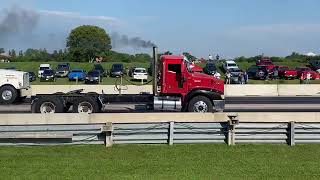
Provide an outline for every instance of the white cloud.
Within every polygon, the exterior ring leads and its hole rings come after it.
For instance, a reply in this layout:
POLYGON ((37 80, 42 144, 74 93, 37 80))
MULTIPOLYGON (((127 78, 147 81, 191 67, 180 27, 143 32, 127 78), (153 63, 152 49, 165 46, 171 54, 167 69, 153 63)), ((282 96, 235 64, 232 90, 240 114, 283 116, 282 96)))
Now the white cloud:
POLYGON ((47 16, 51 16, 65 18, 75 19, 87 21, 98 21, 108 23, 115 25, 120 23, 120 19, 119 21, 117 18, 106 16, 91 16, 81 15, 80 13, 64 11, 53 11, 45 10, 41 10, 38 12, 42 15, 47 16))

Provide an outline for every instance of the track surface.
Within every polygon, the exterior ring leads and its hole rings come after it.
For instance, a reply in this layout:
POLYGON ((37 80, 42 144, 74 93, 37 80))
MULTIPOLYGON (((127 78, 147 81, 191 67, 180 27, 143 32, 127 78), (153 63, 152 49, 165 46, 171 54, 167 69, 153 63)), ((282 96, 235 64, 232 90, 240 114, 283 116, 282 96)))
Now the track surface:
MULTIPOLYGON (((226 98, 226 107, 225 112, 320 112, 320 97, 234 97, 230 98, 226 98)), ((107 105, 103 112, 116 113, 125 113, 132 112, 130 113, 139 112, 147 112, 143 106, 135 105, 131 105, 126 104, 122 105, 107 105)), ((25 113, 31 113, 29 103, 22 103, 24 104, 6 105, 0 105, 0 114, 25 113)))

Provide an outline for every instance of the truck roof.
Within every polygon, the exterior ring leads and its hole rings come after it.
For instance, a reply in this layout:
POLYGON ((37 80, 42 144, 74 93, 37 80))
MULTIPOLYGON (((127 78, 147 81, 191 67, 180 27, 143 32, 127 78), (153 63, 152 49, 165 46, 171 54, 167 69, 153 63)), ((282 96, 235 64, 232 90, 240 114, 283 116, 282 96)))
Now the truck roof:
POLYGON ((235 64, 235 61, 231 60, 227 60, 229 61, 226 61, 226 63, 231 64, 235 64))
POLYGON ((185 58, 183 56, 169 55, 165 55, 161 56, 161 59, 172 60, 182 60, 185 58))

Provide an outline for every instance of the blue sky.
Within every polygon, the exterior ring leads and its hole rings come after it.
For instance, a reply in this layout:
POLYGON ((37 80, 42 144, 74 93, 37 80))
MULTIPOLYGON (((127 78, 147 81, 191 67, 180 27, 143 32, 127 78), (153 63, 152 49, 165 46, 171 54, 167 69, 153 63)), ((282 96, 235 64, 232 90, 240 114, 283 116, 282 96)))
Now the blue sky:
MULTIPOLYGON (((320 53, 320 21, 320 14, 317 10, 320 6, 320 0, 261 0, 257 1, 249 0, 227 0, 223 1, 215 0, 163 0, 159 1, 147 0, 33 0, 0 0, 1 8, 9 10, 13 8, 26 9, 39 14, 39 22, 27 33, 12 37, 12 41, 0 42, 0 46, 7 48, 26 48, 30 46, 36 48, 44 47, 48 49, 63 48, 65 44, 65 38, 71 29, 82 24, 93 24, 103 27, 109 32, 117 32, 133 37, 137 36, 155 42, 162 51, 169 50, 177 54, 188 51, 199 57, 206 57, 210 54, 218 53, 224 57, 248 56, 260 54, 284 56, 294 51, 302 53, 312 52, 320 53)), ((122 51, 127 51, 131 53, 148 52, 148 50, 127 47, 116 49, 122 51)), ((0 12, 0 21, 4 14, 0 12)))

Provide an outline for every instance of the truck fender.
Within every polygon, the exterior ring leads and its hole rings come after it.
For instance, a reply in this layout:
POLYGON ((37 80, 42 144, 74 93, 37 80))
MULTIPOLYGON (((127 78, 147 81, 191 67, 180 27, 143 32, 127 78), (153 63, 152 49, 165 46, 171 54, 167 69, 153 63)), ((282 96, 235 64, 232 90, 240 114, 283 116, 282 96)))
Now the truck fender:
MULTIPOLYGON (((207 90, 194 90, 187 94, 183 101, 183 108, 184 110, 187 106, 188 108, 188 103, 193 97, 198 96, 204 96, 208 98, 212 101, 224 101, 224 98, 223 100, 222 95, 216 92, 207 90)), ((213 102, 214 107, 217 104, 213 102)))

